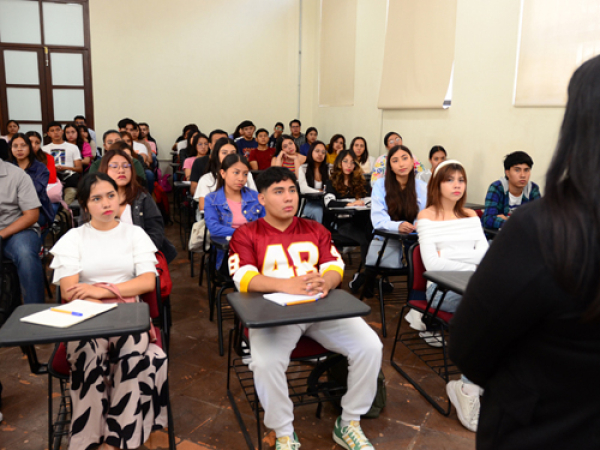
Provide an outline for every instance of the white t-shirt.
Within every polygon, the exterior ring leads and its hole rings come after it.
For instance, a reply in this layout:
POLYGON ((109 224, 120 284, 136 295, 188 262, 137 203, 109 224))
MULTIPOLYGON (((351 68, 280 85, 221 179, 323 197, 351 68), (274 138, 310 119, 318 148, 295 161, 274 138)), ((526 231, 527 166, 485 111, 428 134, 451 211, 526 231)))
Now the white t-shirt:
MULTIPOLYGON (((81 154, 77 146, 66 142, 61 143, 63 144, 49 144, 42 147, 43 151, 53 156, 55 161, 55 166, 62 165, 60 166, 75 167, 75 161, 82 159, 81 154)), ((73 174, 76 172, 69 170, 61 172, 68 176, 73 174)))
POLYGON ((509 210, 509 215, 511 215, 514 210, 521 205, 523 196, 522 192, 520 196, 513 196, 509 191, 509 206, 510 212, 509 210))
MULTIPOLYGON (((194 199, 197 200, 201 198, 205 198, 209 193, 216 191, 217 187, 217 183, 213 175, 209 172, 204 175, 199 179, 197 187, 194 195, 194 199)), ((246 185, 248 188, 256 191, 257 189, 251 173, 249 171, 246 185)))
POLYGON ((90 284, 102 282, 114 284, 128 281, 144 273, 150 272, 156 274, 156 267, 157 261, 155 257, 156 248, 147 234, 142 228, 131 224, 121 223, 113 229, 108 231, 97 230, 88 223, 77 228, 73 228, 60 239, 50 251, 54 256, 51 266, 54 271, 53 283, 58 285, 61 278, 79 274, 79 282, 90 284))
POLYGON ((178 152, 183 149, 187 147, 187 141, 185 138, 177 143, 177 152, 178 152))
POLYGON ((148 151, 146 146, 144 144, 137 142, 133 142, 133 150, 137 153, 142 153, 146 155, 148 155, 148 151))

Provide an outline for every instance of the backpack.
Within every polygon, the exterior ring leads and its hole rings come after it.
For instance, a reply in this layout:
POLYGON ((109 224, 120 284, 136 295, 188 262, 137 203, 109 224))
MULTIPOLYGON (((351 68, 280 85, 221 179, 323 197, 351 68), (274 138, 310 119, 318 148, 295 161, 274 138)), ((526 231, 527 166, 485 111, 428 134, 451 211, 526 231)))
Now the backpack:
POLYGON ((158 184, 162 187, 163 192, 168 193, 172 191, 172 187, 169 181, 170 174, 165 174, 163 175, 159 167, 157 170, 157 180, 158 184))
POLYGON ((71 210, 62 206, 59 209, 59 210, 55 216, 54 221, 51 227, 52 232, 54 236, 54 240, 57 241, 73 227, 73 216, 71 210))
MULTIPOLYGON (((333 355, 327 357, 325 361, 319 364, 310 375, 307 382, 309 394, 315 387, 319 385, 318 379, 325 372, 328 380, 325 385, 321 382, 320 387, 325 386, 330 389, 332 395, 341 388, 344 389, 340 392, 344 395, 347 389, 348 363, 347 359, 341 355, 333 355)), ((378 418, 386 403, 387 395, 384 373, 380 370, 377 381, 377 391, 370 410, 365 414, 361 418, 378 418)), ((341 398, 335 398, 331 401, 341 410, 341 398)))

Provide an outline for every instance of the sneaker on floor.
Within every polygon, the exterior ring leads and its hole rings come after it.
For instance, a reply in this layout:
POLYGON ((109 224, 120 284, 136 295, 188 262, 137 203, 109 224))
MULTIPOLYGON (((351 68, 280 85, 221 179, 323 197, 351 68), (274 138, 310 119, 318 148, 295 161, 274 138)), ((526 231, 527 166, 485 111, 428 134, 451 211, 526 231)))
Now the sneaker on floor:
POLYGON ((463 381, 461 380, 452 380, 446 386, 446 390, 450 401, 455 408, 456 409, 459 420, 464 427, 473 432, 477 431, 480 408, 480 396, 468 396, 462 391, 463 381))
POLYGON ((414 309, 410 309, 410 311, 405 315, 405 319, 409 324, 412 329, 419 331, 426 331, 426 326, 422 320, 423 314, 414 309))
POLYGON ((351 291, 353 294, 357 294, 362 286, 363 286, 365 279, 365 275, 362 273, 355 273, 354 277, 353 278, 349 283, 349 287, 351 291))
POLYGON ((418 334, 426 343, 432 347, 440 348, 443 346, 442 333, 439 331, 423 331, 418 334))
POLYGON ((358 421, 351 421, 347 427, 341 428, 341 416, 339 416, 336 421, 333 433, 333 438, 336 443, 347 450, 361 450, 374 449, 374 448, 363 432, 358 421))
POLYGON ((300 448, 301 443, 300 445, 297 435, 294 431, 293 436, 289 436, 281 437, 276 439, 276 443, 275 450, 296 450, 300 448))
POLYGON ((384 294, 389 294, 393 292, 394 287, 393 283, 387 282, 389 281, 384 281, 382 284, 382 289, 384 294))

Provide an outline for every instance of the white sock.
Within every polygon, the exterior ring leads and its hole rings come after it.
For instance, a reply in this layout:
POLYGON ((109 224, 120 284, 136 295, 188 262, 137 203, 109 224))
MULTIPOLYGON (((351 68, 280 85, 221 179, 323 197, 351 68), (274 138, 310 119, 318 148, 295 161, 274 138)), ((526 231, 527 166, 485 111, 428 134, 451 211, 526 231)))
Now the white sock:
POLYGON ((480 394, 480 389, 478 385, 471 383, 463 383, 461 389, 463 393, 464 394, 471 397, 478 397, 480 394))
POLYGON ((350 421, 346 421, 342 419, 340 419, 340 425, 342 429, 343 429, 348 426, 350 425, 350 421))

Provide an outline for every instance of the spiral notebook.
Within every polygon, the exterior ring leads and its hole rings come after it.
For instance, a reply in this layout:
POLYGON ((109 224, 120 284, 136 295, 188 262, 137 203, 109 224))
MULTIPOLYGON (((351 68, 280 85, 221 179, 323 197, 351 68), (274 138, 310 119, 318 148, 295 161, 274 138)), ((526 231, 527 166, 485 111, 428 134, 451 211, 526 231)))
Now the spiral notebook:
POLYGON ((66 328, 89 319, 117 307, 117 303, 99 303, 82 300, 74 300, 66 304, 46 309, 42 311, 24 317, 19 320, 23 322, 53 327, 60 328, 66 328))

